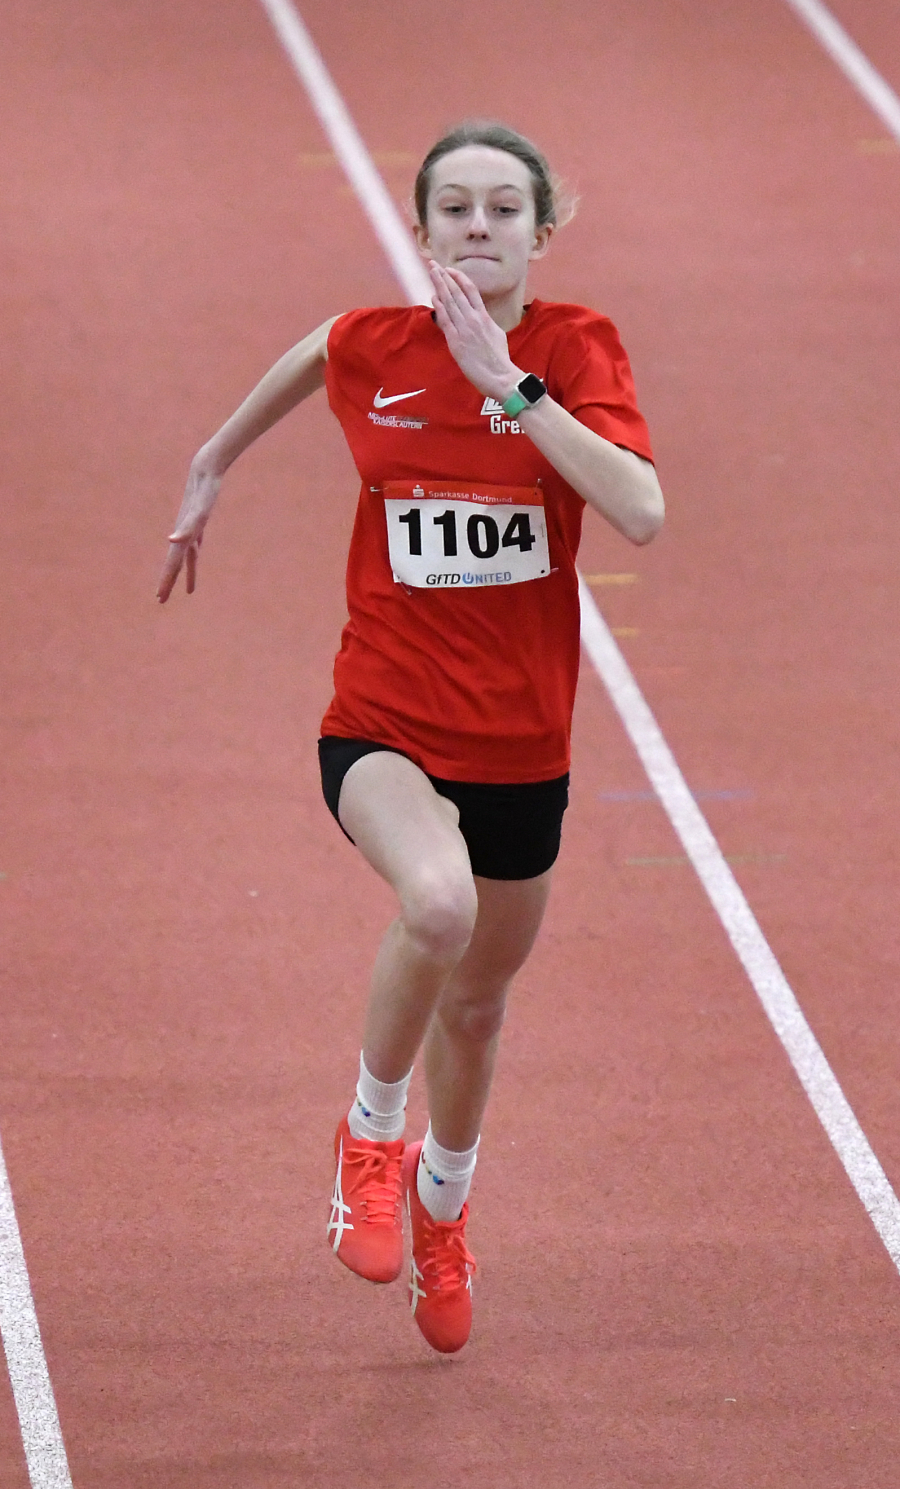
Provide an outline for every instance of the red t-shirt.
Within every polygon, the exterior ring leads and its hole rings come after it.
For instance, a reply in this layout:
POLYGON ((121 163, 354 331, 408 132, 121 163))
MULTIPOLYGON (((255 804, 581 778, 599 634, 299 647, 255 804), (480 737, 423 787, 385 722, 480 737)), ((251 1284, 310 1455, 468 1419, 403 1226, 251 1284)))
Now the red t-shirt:
MULTIPOLYGON (((461 781, 511 783, 551 780, 568 770, 570 729, 579 661, 579 610, 575 563, 585 502, 550 466, 523 429, 465 379, 428 307, 361 309, 339 317, 329 335, 326 383, 330 406, 340 422, 362 480, 347 569, 348 620, 335 664, 335 696, 322 723, 322 734, 368 739, 401 749, 430 775, 461 781)), ((603 438, 652 459, 648 431, 636 403, 629 363, 612 322, 587 308, 534 300, 507 338, 512 362, 546 382, 550 396, 603 438)))

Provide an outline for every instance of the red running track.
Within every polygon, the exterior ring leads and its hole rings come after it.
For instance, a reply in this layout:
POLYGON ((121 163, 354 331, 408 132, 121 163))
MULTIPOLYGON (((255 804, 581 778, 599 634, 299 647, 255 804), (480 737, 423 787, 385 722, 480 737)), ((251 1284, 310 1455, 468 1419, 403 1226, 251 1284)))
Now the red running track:
MULTIPOLYGON (((155 574, 191 453, 278 352, 329 313, 400 297, 261 11, 254 2, 9 0, 2 90, 5 354, 1 726, 7 805, 0 847, 4 984, 0 1014, 0 1125, 76 1489, 356 1489, 356 1485, 665 1489, 896 1489, 899 1282, 677 846, 645 783, 597 680, 585 670, 576 715, 574 796, 549 920, 516 997, 478 1174, 471 1236, 481 1264, 473 1342, 456 1361, 431 1357, 408 1320, 401 1289, 370 1290, 332 1264, 323 1241, 332 1129, 352 1084, 367 967, 391 902, 334 828, 318 795, 313 746, 342 617, 342 567, 355 487, 351 464, 322 399, 306 406, 244 458, 226 486, 194 600, 153 608, 155 574)), ((900 151, 784 4, 530 3, 491 15, 470 0, 366 8, 334 0, 303 13, 397 196, 435 134, 461 114, 491 111, 534 133, 584 198, 534 288, 612 313, 630 350, 672 514, 663 538, 640 554, 590 522, 582 569, 638 576, 595 591, 693 788, 706 812, 889 1178, 900 1182, 896 924, 897 428, 896 251, 900 151)), ((845 3, 838 13, 896 87, 897 20, 886 0, 845 3)), ((26 1489, 21 1443, 5 1381, 0 1387, 0 1485, 26 1489)))

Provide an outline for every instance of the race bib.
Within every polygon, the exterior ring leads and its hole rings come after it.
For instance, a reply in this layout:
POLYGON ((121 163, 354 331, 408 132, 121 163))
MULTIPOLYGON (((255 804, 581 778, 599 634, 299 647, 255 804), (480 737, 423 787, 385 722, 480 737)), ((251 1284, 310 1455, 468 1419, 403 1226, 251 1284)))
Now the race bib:
POLYGON ((385 482, 384 493, 390 560, 395 581, 412 587, 468 589, 478 586, 514 584, 544 577, 550 572, 543 494, 540 488, 410 482, 385 482))

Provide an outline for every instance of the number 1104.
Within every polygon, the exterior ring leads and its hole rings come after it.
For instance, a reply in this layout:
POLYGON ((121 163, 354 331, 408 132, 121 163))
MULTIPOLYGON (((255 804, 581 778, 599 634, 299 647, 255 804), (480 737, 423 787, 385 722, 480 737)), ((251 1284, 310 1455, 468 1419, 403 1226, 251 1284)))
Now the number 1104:
MULTIPOLYGON (((514 512, 501 535, 496 519, 486 514, 474 514, 467 519, 465 529, 466 544, 473 556, 486 559, 494 557, 501 548, 517 547, 523 552, 529 552, 537 539, 531 528, 528 512, 514 512)), ((433 525, 442 531, 444 557, 454 557, 458 555, 457 513, 449 509, 442 514, 432 518, 433 525)), ((407 527, 410 556, 422 556, 422 514, 420 508, 412 508, 409 512, 399 515, 398 521, 407 527)))

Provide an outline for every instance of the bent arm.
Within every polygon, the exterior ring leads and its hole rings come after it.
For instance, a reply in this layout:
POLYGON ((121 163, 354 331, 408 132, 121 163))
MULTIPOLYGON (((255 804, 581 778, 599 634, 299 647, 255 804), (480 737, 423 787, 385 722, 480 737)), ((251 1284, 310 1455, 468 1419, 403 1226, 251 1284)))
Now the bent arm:
POLYGON ((157 596, 162 604, 168 599, 183 565, 186 569, 187 591, 192 594, 195 584, 198 551, 225 472, 241 453, 292 409, 324 383, 328 333, 338 317, 333 317, 288 351, 267 373, 235 412, 197 453, 192 460, 184 496, 158 585, 157 596))
MULTIPOLYGON (((662 524, 665 512, 663 496, 652 463, 594 433, 546 393, 536 404, 517 415, 521 427, 566 482, 621 533, 637 545, 650 542, 662 524)), ((514 366, 509 354, 506 333, 491 318, 475 284, 460 271, 430 262, 436 319, 446 338, 449 350, 466 376, 480 391, 501 403, 511 395, 525 371, 514 366)))
MULTIPOLYGON (((517 416, 523 430, 568 484, 630 541, 639 545, 649 543, 662 526, 665 514, 664 499, 654 467, 650 461, 612 443, 588 428, 547 394, 535 405, 517 416)), ((516 368, 515 379, 502 394, 507 398, 522 374, 516 368)))

